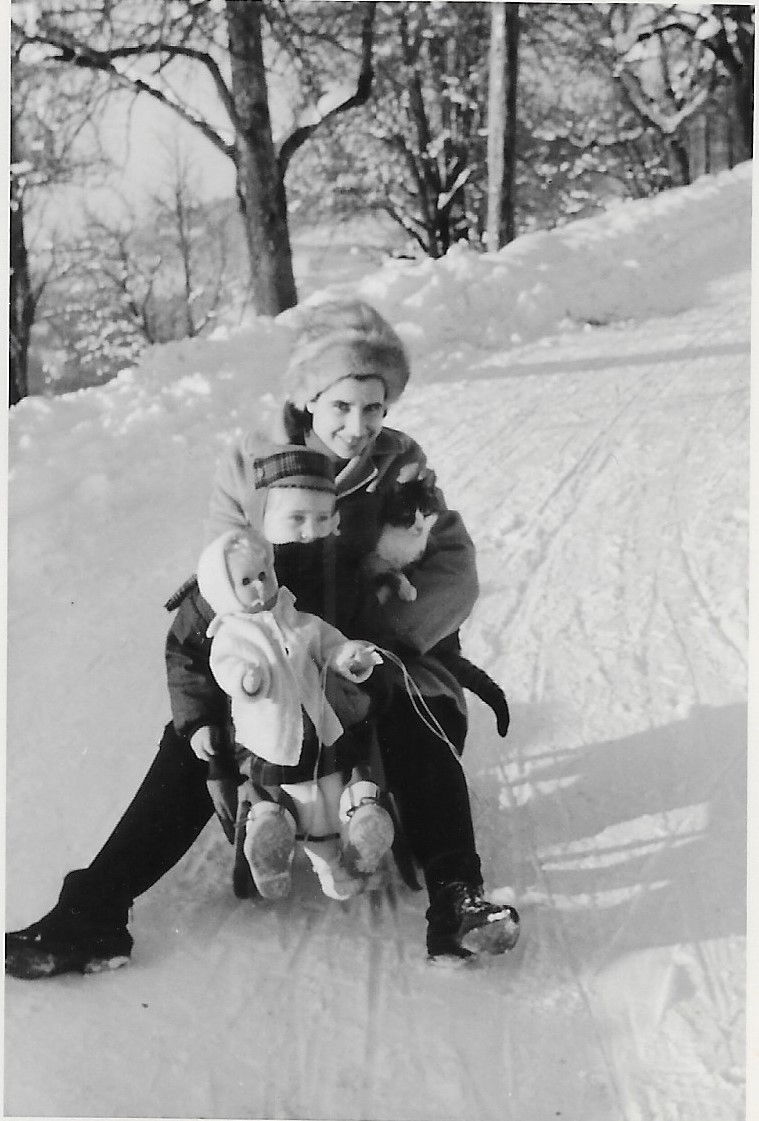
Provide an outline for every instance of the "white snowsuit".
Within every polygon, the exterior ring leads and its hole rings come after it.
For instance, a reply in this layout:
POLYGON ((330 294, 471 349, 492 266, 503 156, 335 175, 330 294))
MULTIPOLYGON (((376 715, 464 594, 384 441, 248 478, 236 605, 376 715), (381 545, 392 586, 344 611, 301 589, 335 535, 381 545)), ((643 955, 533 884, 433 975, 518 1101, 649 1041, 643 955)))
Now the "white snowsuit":
POLYGON ((253 613, 241 608, 228 577, 224 554, 225 534, 203 552, 198 568, 199 591, 217 613, 207 632, 212 638, 210 665, 217 682, 232 699, 232 715, 239 744, 269 762, 291 767, 299 762, 304 732, 302 708, 314 723, 320 742, 329 747, 343 734, 343 728, 324 694, 322 669, 333 664, 347 640, 341 632, 316 616, 296 610, 294 597, 288 588, 280 588, 274 608, 253 613), (263 683, 258 693, 252 697, 242 689, 242 678, 252 664, 262 671, 263 683))

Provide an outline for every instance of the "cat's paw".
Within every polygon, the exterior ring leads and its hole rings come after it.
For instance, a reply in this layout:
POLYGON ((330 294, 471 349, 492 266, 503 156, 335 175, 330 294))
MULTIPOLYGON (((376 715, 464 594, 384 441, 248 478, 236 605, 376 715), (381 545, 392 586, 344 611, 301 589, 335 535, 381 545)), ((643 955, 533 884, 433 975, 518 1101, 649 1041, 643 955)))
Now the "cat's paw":
POLYGON ((399 599, 406 602, 412 602, 416 600, 417 596, 417 590, 405 575, 401 574, 398 584, 397 593, 399 599))

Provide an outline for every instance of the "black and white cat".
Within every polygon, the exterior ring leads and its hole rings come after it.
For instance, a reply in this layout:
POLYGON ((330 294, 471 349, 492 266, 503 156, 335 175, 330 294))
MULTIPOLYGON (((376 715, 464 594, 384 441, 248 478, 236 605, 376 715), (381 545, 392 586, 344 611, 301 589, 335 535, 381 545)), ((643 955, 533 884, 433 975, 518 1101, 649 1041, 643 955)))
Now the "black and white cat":
POLYGON ((407 572, 425 553, 430 533, 439 516, 440 511, 435 492, 434 477, 414 478, 398 483, 384 495, 380 510, 381 533, 374 549, 364 560, 364 572, 380 603, 385 604, 394 593, 403 601, 412 602, 417 598, 417 592, 407 572))
MULTIPOLYGON (((404 602, 414 602, 418 593, 412 582, 413 568, 425 553, 430 533, 441 513, 433 474, 399 479, 396 485, 385 493, 380 509, 381 532, 374 550, 364 559, 364 572, 380 603, 386 604, 394 593, 404 602)), ((480 697, 494 711, 499 735, 506 736, 510 721, 509 707, 503 690, 488 674, 461 653, 457 634, 450 636, 435 648, 435 657, 446 666, 462 687, 480 697)))

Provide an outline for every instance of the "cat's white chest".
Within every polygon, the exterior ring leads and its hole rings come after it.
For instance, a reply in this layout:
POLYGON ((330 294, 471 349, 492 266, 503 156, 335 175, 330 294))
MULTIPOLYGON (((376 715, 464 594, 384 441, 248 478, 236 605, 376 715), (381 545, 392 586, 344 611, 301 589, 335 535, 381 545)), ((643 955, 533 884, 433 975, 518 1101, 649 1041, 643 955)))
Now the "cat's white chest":
POLYGON ((385 526, 382 531, 375 550, 378 556, 394 569, 402 569, 418 561, 425 551, 430 532, 437 519, 438 514, 423 515, 418 512, 414 524, 410 527, 385 526))

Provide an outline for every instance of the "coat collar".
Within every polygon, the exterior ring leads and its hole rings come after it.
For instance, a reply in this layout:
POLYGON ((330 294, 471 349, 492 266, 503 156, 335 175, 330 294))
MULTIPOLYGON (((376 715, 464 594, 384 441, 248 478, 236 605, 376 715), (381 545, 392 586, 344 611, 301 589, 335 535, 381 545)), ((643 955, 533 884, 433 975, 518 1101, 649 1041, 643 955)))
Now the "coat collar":
POLYGON ((383 428, 372 445, 359 456, 349 461, 336 476, 336 491, 339 499, 360 489, 371 491, 375 489, 376 483, 383 473, 388 460, 392 460, 402 449, 401 434, 392 429, 383 428))

